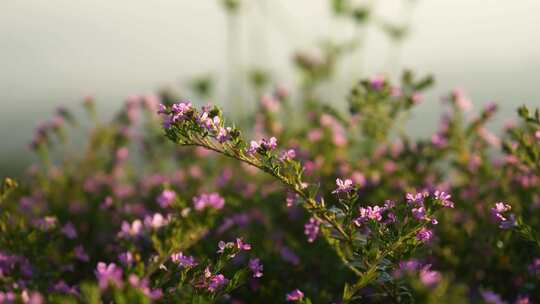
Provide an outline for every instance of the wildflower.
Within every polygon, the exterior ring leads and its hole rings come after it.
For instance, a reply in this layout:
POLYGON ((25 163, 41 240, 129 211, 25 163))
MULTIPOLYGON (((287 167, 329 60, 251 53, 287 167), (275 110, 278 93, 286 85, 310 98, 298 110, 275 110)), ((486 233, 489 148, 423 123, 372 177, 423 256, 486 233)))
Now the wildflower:
POLYGON ((202 210, 207 207, 211 207, 218 210, 223 208, 225 203, 224 199, 217 193, 210 193, 208 194, 205 193, 193 198, 194 208, 199 211, 202 210))
POLYGON ((286 295, 286 300, 289 301, 298 301, 303 299, 304 297, 304 293, 298 289, 295 289, 286 295))
POLYGON ((192 109, 192 105, 191 102, 181 102, 172 105, 171 110, 172 113, 171 122, 175 122, 173 123, 179 122, 185 119, 186 117, 186 113, 187 113, 192 109))
POLYGON ((540 130, 539 130, 535 132, 535 136, 537 140, 540 140, 540 130))
POLYGON ((295 158, 296 156, 296 151, 294 149, 290 149, 286 151, 283 151, 279 159, 282 161, 291 160, 295 158))
POLYGON ((219 143, 223 143, 231 139, 230 133, 232 129, 231 127, 225 127, 227 128, 220 127, 217 134, 216 138, 219 143))
POLYGON ((288 207, 292 207, 294 203, 298 197, 298 194, 295 193, 290 191, 288 192, 287 193, 286 202, 286 206, 288 207))
POLYGON ((426 243, 430 241, 433 237, 433 231, 424 227, 420 229, 416 235, 416 239, 421 242, 426 243))
POLYGON ((162 293, 161 289, 151 289, 149 286, 149 282, 147 278, 145 278, 141 280, 138 276, 134 274, 130 274, 128 278, 129 284, 138 289, 145 295, 151 299, 154 300, 161 298, 162 294, 162 293))
POLYGON ((425 286, 429 287, 433 287, 438 284, 441 280, 442 277, 440 273, 436 271, 431 270, 431 265, 426 265, 421 269, 419 274, 420 276, 420 280, 425 286))
POLYGON ((144 218, 144 225, 149 228, 158 229, 168 224, 168 219, 163 216, 163 215, 159 213, 155 213, 154 215, 149 215, 144 218))
POLYGON ((126 252, 119 254, 118 259, 119 257, 120 262, 124 265, 128 266, 132 264, 134 260, 133 258, 133 254, 129 251, 126 251, 126 252))
POLYGON ((450 202, 451 197, 452 196, 442 191, 437 190, 437 191, 434 192, 434 195, 435 199, 439 200, 443 206, 444 207, 450 208, 454 208, 454 204, 451 200, 450 202))
POLYGON ((300 259, 292 250, 285 246, 283 246, 280 251, 280 254, 283 260, 296 266, 300 264, 300 259))
POLYGON ((228 283, 229 280, 223 275, 221 274, 211 275, 208 285, 208 291, 213 292, 214 292, 222 286, 228 283))
POLYGON ((418 208, 413 208, 411 211, 414 217, 420 220, 424 220, 427 219, 426 215, 426 211, 424 207, 423 206, 418 208))
POLYGON ((46 216, 44 217, 39 219, 35 221, 35 224, 39 229, 44 230, 49 230, 55 227, 57 223, 57 218, 53 216, 46 216))
POLYGON ((532 263, 528 266, 529 271, 534 275, 540 275, 540 258, 535 258, 532 263))
POLYGON ((206 111, 204 111, 199 118, 199 123, 201 126, 209 131, 214 131, 218 129, 220 125, 221 121, 219 117, 220 116, 215 116, 212 118, 210 117, 210 113, 206 111))
POLYGON ((160 206, 160 207, 165 208, 171 206, 174 201, 176 197, 176 193, 172 190, 165 189, 162 193, 158 196, 157 201, 160 206))
POLYGON ((98 280, 100 289, 105 289, 111 284, 120 287, 123 285, 122 278, 122 270, 113 263, 107 264, 103 262, 98 262, 96 269, 95 274, 98 280))
POLYGON ((507 212, 511 210, 511 205, 501 202, 495 203, 495 207, 491 208, 491 212, 492 214, 499 223, 499 227, 502 229, 509 229, 516 226, 517 225, 516 221, 515 216, 513 213, 509 213, 507 212))
POLYGON ((361 226, 361 224, 369 220, 374 220, 378 222, 382 221, 382 213, 384 209, 378 206, 369 206, 365 208, 363 207, 359 208, 360 216, 354 220, 354 222, 357 226, 361 226))
POLYGON ((385 77, 382 75, 373 75, 369 80, 370 86, 375 90, 381 90, 383 87, 385 83, 385 77))
POLYGON ((71 222, 69 222, 64 225, 61 231, 66 237, 70 239, 74 239, 77 237, 77 233, 74 226, 71 222))
POLYGON ((532 302, 529 297, 525 295, 520 295, 522 296, 518 296, 518 297, 514 302, 514 304, 532 304, 532 302))
POLYGON ((417 194, 407 193, 406 195, 406 199, 408 204, 413 205, 419 205, 419 206, 423 205, 424 201, 424 199, 429 195, 427 192, 423 192, 421 193, 415 193, 417 194))
POLYGON ((242 250, 247 251, 251 250, 251 245, 247 243, 244 243, 242 239, 241 238, 237 238, 236 241, 236 245, 239 250, 242 250))
POLYGON ((89 257, 85 251, 83 246, 82 245, 78 245, 80 246, 75 247, 74 252, 75 257, 79 260, 84 262, 88 262, 89 261, 89 257))
POLYGON ((179 252, 171 255, 171 258, 172 262, 177 264, 182 267, 189 268, 197 266, 198 264, 193 256, 187 256, 182 253, 183 252, 179 252))
POLYGON ((314 242, 317 237, 320 230, 320 222, 317 218, 311 217, 308 222, 304 225, 304 232, 305 234, 308 238, 308 242, 310 243, 314 242))
POLYGON ((143 224, 141 220, 137 219, 138 220, 134 220, 131 224, 127 223, 129 222, 123 221, 121 226, 121 230, 119 233, 119 237, 123 237, 124 238, 129 237, 133 237, 137 236, 141 233, 143 228, 143 224))
POLYGON ((263 139, 259 140, 259 142, 252 140, 247 151, 248 154, 253 154, 261 149, 265 151, 270 151, 274 150, 277 146, 277 140, 274 136, 269 139, 263 139))
POLYGON ((351 191, 353 188, 353 183, 351 179, 348 179, 342 180, 339 178, 337 178, 336 181, 337 188, 331 193, 342 193, 351 191))
POLYGON ((483 299, 486 303, 493 304, 506 304, 506 302, 501 299, 500 295, 499 295, 492 291, 486 290, 488 291, 482 291, 480 292, 483 299))
POLYGON ((260 146, 269 151, 274 150, 277 146, 277 139, 274 137, 269 138, 271 139, 265 140, 267 139, 262 139, 260 142, 260 146))
MULTIPOLYGON (((78 294, 77 289, 74 287, 69 286, 65 281, 61 280, 60 279, 52 288, 52 290, 56 292, 68 294, 72 294, 74 295, 78 294)), ((1 300, 0 302, 1 304, 1 300)))
POLYGON ((263 276, 263 266, 258 258, 254 258, 256 259, 250 259, 248 266, 253 273, 253 277, 255 278, 259 278, 263 276))
POLYGON ((30 292, 30 294, 27 290, 23 290, 22 294, 21 292, 21 297, 22 303, 27 304, 40 304, 44 303, 44 299, 42 295, 38 292, 30 292))

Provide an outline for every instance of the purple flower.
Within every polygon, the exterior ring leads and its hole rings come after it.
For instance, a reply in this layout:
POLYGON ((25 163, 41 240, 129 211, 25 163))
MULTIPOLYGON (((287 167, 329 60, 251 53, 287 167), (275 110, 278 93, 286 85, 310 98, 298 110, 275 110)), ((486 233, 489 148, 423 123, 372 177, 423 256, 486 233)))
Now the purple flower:
POLYGON ((275 137, 271 137, 269 140, 263 138, 263 139, 259 140, 259 142, 252 140, 248 149, 247 148, 247 153, 249 154, 253 154, 261 149, 268 151, 270 151, 274 150, 277 146, 277 140, 275 137))
POLYGON ((360 216, 354 220, 354 222, 357 226, 361 226, 362 223, 367 221, 369 220, 373 220, 379 222, 382 220, 382 213, 384 209, 378 206, 369 206, 365 208, 363 207, 359 208, 360 216))
POLYGON ((451 196, 451 195, 446 193, 438 190, 434 192, 434 198, 442 202, 443 207, 452 208, 454 208, 454 204, 451 200, 450 202, 451 196))
POLYGON ((407 203, 411 205, 419 205, 419 206, 423 205, 424 200, 429 194, 426 192, 421 192, 423 193, 410 194, 412 193, 407 193, 406 196, 407 203))
POLYGON ((351 179, 348 179, 342 180, 339 178, 337 178, 336 181, 337 188, 331 193, 344 193, 351 191, 353 188, 353 183, 351 179))
POLYGON ((253 273, 253 277, 255 278, 259 278, 263 276, 263 266, 258 258, 254 258, 256 259, 250 259, 248 266, 253 273))
POLYGON ((66 237, 70 239, 74 239, 77 237, 77 233, 75 229, 75 228, 71 222, 67 222, 63 227, 61 231, 66 237))
POLYGON ((176 193, 172 190, 165 189, 162 193, 158 196, 157 201, 160 206, 160 207, 165 208, 171 206, 174 201, 176 198, 176 193))
POLYGON ((430 241, 433 237, 433 231, 424 227, 420 229, 416 235, 416 239, 424 243, 426 243, 430 241))
POLYGON ((426 211, 424 207, 423 206, 418 208, 413 208, 411 211, 413 215, 416 219, 423 220, 427 219, 426 215, 426 211))
POLYGON ((128 266, 132 264, 134 259, 132 254, 130 251, 126 251, 126 252, 119 254, 118 259, 119 257, 120 262, 124 265, 128 266))
POLYGON ((230 133, 232 129, 231 127, 225 127, 227 128, 220 127, 216 136, 216 138, 219 143, 223 143, 231 139, 230 133))
POLYGON ((242 239, 241 238, 237 238, 236 241, 236 245, 239 250, 242 250, 247 251, 251 250, 251 245, 247 243, 244 243, 242 239))
POLYGON ((248 149, 247 148, 247 153, 249 154, 253 154, 259 149, 260 145, 259 143, 253 140, 250 143, 250 145, 248 149))
POLYGON ((134 220, 131 224, 127 223, 129 222, 123 221, 121 226, 121 230, 118 235, 123 238, 134 237, 135 237, 141 234, 143 229, 143 224, 141 220, 137 219, 138 220, 134 220))
POLYGON ((274 137, 269 138, 271 139, 265 140, 267 139, 262 139, 260 142, 260 146, 269 151, 274 150, 277 146, 277 139, 274 137))
POLYGON ((425 265, 420 271, 420 280, 425 286, 430 287, 430 288, 435 286, 440 282, 442 277, 440 273, 436 271, 431 270, 431 265, 425 265))
MULTIPOLYGON (((74 295, 78 294, 77 289, 74 287, 69 286, 65 281, 61 280, 60 279, 52 288, 52 290, 56 292, 68 294, 72 294, 74 295)), ((1 300, 0 303, 2 303, 1 300)))
POLYGON ((138 289, 145 295, 151 299, 156 300, 162 297, 162 293, 161 289, 150 289, 148 279, 145 278, 141 280, 139 277, 134 274, 130 274, 128 278, 129 284, 138 289))
POLYGON ((299 265, 300 263, 300 259, 292 250, 285 246, 283 246, 280 251, 280 254, 283 260, 290 263, 294 265, 299 265))
POLYGON ((197 266, 198 264, 193 256, 187 256, 182 253, 183 252, 179 252, 171 255, 171 258, 172 262, 177 264, 182 267, 189 268, 197 266))
POLYGON ((283 151, 279 158, 282 161, 291 160, 295 158, 296 156, 296 151, 294 149, 290 149, 286 151, 283 151))
POLYGON ((114 285, 120 287, 123 285, 122 278, 122 269, 118 267, 113 263, 107 264, 103 262, 98 262, 96 269, 95 274, 98 280, 100 289, 104 290, 110 285, 108 284, 114 285))
POLYGON ((78 245, 80 246, 75 247, 74 252, 75 257, 79 260, 84 262, 88 262, 89 261, 89 257, 85 251, 83 246, 82 245, 78 245))
POLYGON ((193 199, 194 208, 199 211, 202 210, 207 207, 211 207, 215 209, 222 209, 224 206, 225 202, 223 198, 217 193, 210 193, 208 194, 204 193, 194 198, 193 199))
POLYGON ((532 302, 529 297, 525 295, 520 295, 522 296, 518 296, 518 297, 514 302, 514 304, 532 304, 532 302))
POLYGON ((516 226, 518 226, 517 225, 514 213, 509 213, 510 209, 511 211, 511 206, 508 204, 501 202, 495 203, 495 207, 491 208, 491 212, 494 217, 499 223, 499 228, 504 229, 510 229, 516 226))
POLYGON ((154 215, 149 215, 144 218, 144 225, 148 228, 154 229, 158 229, 168 224, 169 220, 159 213, 155 213, 154 215))
POLYGON ((211 292, 213 292, 220 288, 222 286, 228 283, 229 280, 223 275, 221 274, 211 275, 208 285, 208 290, 211 292))
POLYGON ((369 80, 370 85, 374 90, 378 90, 382 89, 385 83, 385 77, 382 75, 373 75, 369 80))
POLYGON ((219 117, 220 116, 215 116, 212 118, 208 115, 210 115, 208 111, 206 110, 202 110, 204 111, 201 115, 198 120, 200 126, 208 130, 209 131, 215 131, 219 128, 221 121, 219 117))
POLYGON ((535 136, 537 140, 540 140, 540 130, 539 130, 535 132, 535 136))
POLYGON ((501 299, 500 295, 497 294, 491 291, 487 290, 488 291, 481 291, 481 294, 483 299, 486 303, 493 304, 506 304, 506 302, 501 299))
POLYGON ((287 192, 286 202, 286 206, 288 207, 292 207, 294 203, 297 200, 298 196, 299 195, 293 192, 289 191, 290 192, 287 192))
POLYGON ((286 300, 289 301, 298 301, 303 299, 304 297, 304 293, 298 289, 295 289, 286 295, 286 300))
POLYGON ((171 110, 172 114, 171 118, 171 122, 175 123, 184 120, 185 118, 186 113, 190 111, 192 109, 192 105, 191 102, 181 102, 172 105, 171 110))
POLYGON ((314 242, 318 235, 320 230, 320 222, 317 218, 311 217, 308 222, 304 225, 304 232, 305 234, 308 238, 308 242, 310 243, 314 242))

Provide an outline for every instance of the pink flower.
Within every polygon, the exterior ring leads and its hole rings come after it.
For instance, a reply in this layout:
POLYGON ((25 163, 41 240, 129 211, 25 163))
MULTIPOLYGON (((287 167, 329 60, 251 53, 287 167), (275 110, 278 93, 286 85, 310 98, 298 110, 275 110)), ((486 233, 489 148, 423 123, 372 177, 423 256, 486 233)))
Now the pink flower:
POLYGON ((125 238, 130 237, 134 237, 140 235, 143 229, 143 224, 141 220, 137 219, 138 220, 134 220, 131 224, 127 223, 129 222, 123 221, 121 226, 121 230, 119 233, 119 237, 125 238))
POLYGON ((337 188, 331 193, 339 193, 348 192, 352 190, 353 188, 353 183, 351 179, 348 179, 342 180, 339 178, 337 178, 336 181, 337 188))
POLYGON ((454 208, 454 204, 451 200, 450 202, 451 197, 452 196, 442 191, 437 190, 437 191, 434 192, 434 197, 441 202, 444 207, 450 208, 454 208))
POLYGON ((420 272, 420 280, 425 286, 429 287, 433 287, 438 284, 441 280, 442 277, 440 273, 436 271, 431 270, 431 265, 427 265, 421 269, 420 272))
POLYGON ((166 189, 158 196, 157 201, 160 206, 160 207, 165 208, 171 206, 174 201, 176 198, 176 194, 175 192, 171 190, 166 189))
POLYGON ((308 222, 304 225, 304 232, 305 234, 308 238, 308 242, 310 243, 314 242, 318 235, 320 230, 320 222, 317 218, 311 217, 308 222))
POLYGON ((78 245, 80 246, 75 247, 74 252, 75 257, 79 260, 84 262, 88 262, 89 261, 89 257, 85 251, 83 246, 82 245, 78 245))
POLYGON ((179 266, 189 268, 194 267, 198 264, 193 256, 187 256, 182 253, 183 252, 179 252, 171 255, 171 258, 172 262, 178 264, 179 266))
POLYGON ((236 241, 236 245, 239 250, 242 250, 247 251, 251 250, 251 245, 247 243, 244 243, 242 239, 241 238, 237 238, 236 241))
POLYGON ((208 285, 208 289, 210 292, 214 292, 222 286, 228 283, 229 280, 223 275, 221 274, 211 275, 208 285))
POLYGON ((63 227, 61 231, 66 237, 70 239, 74 239, 77 238, 77 233, 75 229, 75 228, 71 222, 67 222, 63 227))
POLYGON ((426 243, 430 241, 433 237, 433 231, 424 227, 420 229, 416 235, 416 239, 420 241, 421 242, 426 243))
POLYGON ((100 289, 104 290, 110 285, 114 285, 120 287, 123 285, 122 278, 122 270, 113 263, 107 264, 103 262, 98 262, 96 269, 95 274, 99 282, 100 289))
POLYGON ((155 213, 154 215, 150 215, 146 216, 144 220, 144 224, 147 228, 158 229, 168 224, 169 220, 159 213, 155 213))
POLYGON ((259 278, 263 276, 263 266, 264 265, 260 264, 260 260, 256 258, 257 259, 252 259, 250 260, 248 265, 250 269, 253 273, 253 277, 255 278, 259 278))
POLYGON ((296 151, 294 149, 290 149, 286 151, 283 151, 279 159, 282 161, 291 160, 295 158, 296 156, 296 151))
POLYGON ((213 192, 215 193, 210 193, 208 194, 204 193, 198 196, 193 198, 193 200, 194 208, 199 211, 204 209, 208 207, 211 207, 218 210, 223 208, 225 203, 224 199, 217 193, 213 192))
POLYGON ((286 300, 289 301, 298 301, 304 298, 304 293, 298 289, 295 289, 286 295, 286 300))

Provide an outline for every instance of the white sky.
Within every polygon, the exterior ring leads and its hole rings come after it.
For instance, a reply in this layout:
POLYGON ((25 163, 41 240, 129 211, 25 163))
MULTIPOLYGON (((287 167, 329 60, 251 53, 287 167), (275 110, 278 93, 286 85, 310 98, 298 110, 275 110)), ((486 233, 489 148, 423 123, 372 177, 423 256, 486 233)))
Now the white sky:
MULTIPOLYGON (((118 109, 127 94, 150 92, 163 85, 177 86, 191 75, 214 71, 223 72, 226 20, 216 0, 157 0, 151 1, 103 0, 9 0, 0 2, 0 140, 0 158, 18 152, 28 141, 36 121, 46 119, 57 105, 78 103, 86 94, 93 94, 109 110, 118 109)), ((436 96, 457 86, 464 87, 478 105, 490 100, 501 102, 503 110, 501 121, 519 104, 540 105, 540 0, 502 1, 498 0, 420 0, 412 16, 413 30, 400 55, 402 65, 424 72, 433 72, 437 79, 436 96)), ((241 22, 251 27, 244 32, 244 44, 257 44, 251 49, 244 47, 242 54, 245 62, 261 61, 288 82, 295 79, 288 68, 289 52, 295 48, 312 46, 318 37, 331 34, 345 37, 351 33, 350 28, 330 19, 326 0, 243 0, 253 7, 257 1, 275 4, 268 6, 267 19, 253 13, 241 22), (262 28, 267 30, 266 41, 256 32, 262 28)), ((368 32, 367 52, 363 62, 369 72, 385 72, 388 55, 388 40, 375 29, 368 32)), ((392 16, 399 11, 399 0, 379 0, 379 13, 392 16)), ((420 118, 438 111, 439 103, 433 100, 418 110, 420 118)), ((410 125, 424 135, 431 130, 421 131, 424 121, 417 120, 410 125)))

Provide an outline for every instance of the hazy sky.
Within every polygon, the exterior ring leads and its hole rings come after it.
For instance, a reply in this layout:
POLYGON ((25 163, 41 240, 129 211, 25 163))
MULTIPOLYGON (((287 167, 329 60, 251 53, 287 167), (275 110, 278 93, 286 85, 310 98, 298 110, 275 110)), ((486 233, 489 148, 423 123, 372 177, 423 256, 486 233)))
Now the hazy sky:
MULTIPOLYGON (((56 106, 78 104, 84 95, 92 94, 97 97, 100 106, 109 111, 117 110, 127 94, 150 92, 163 85, 178 86, 190 76, 208 72, 223 72, 226 59, 224 53, 226 21, 217 0, 156 0, 152 1, 100 0, 13 0, 0 2, 0 140, 0 166, 21 155, 37 122, 47 118, 56 106)), ((412 15, 412 34, 402 47, 400 65, 435 74, 437 83, 433 97, 456 87, 464 87, 478 106, 492 99, 502 104, 501 122, 518 104, 540 105, 540 0, 503 1, 496 0, 420 0, 412 15)), ((348 37, 352 30, 341 22, 330 19, 326 0, 246 0, 249 13, 240 21, 245 27, 242 43, 255 46, 241 49, 244 63, 257 62, 272 69, 275 74, 290 82, 296 80, 288 66, 290 51, 299 48, 309 48, 320 38, 326 36, 348 37), (263 2, 270 4, 265 16, 254 11, 263 2)), ((386 72, 388 59, 388 40, 374 28, 367 33, 366 53, 362 61, 368 72, 386 72)), ((378 12, 383 15, 399 17, 400 8, 398 0, 380 0, 378 12)), ((417 112, 419 117, 434 116, 440 106, 436 99, 423 105, 417 112)), ((420 130, 427 122, 417 118, 410 126, 423 135, 432 130, 420 130)))

